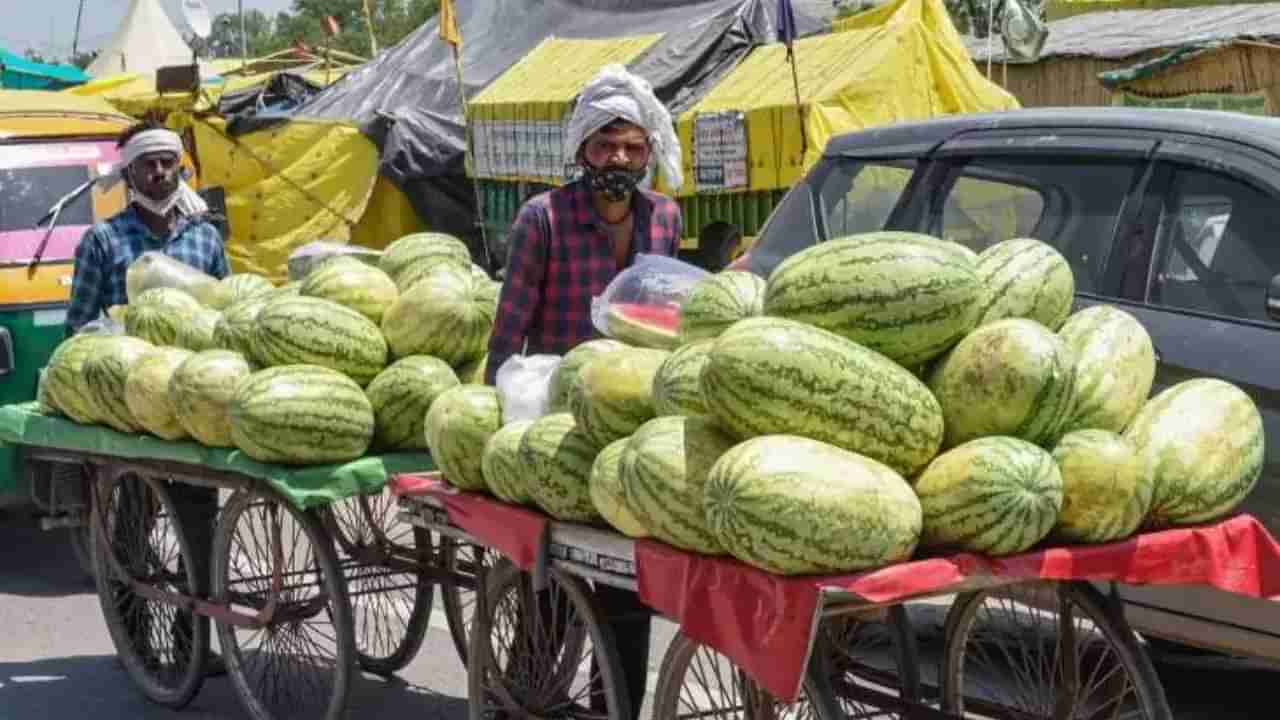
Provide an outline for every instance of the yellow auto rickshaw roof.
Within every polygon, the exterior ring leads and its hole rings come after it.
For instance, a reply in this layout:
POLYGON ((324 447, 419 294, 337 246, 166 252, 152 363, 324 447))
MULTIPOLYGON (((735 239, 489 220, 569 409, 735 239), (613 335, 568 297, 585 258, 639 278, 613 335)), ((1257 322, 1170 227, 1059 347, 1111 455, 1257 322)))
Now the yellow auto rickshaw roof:
POLYGON ((78 96, 66 93, 28 90, 0 90, 0 139, 16 136, 37 137, 86 135, 114 135, 135 121, 123 114, 102 98, 78 96))

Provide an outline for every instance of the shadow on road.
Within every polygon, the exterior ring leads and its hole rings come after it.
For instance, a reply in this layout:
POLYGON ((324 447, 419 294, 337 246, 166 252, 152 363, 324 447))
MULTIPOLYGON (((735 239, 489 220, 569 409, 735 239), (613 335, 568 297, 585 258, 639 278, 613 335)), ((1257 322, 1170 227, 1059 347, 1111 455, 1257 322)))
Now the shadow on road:
POLYGON ((0 512, 0 595, 7 594, 29 596, 61 596, 95 592, 93 581, 80 568, 70 544, 68 530, 41 531, 33 517, 25 513, 10 510, 0 512))
MULTIPOLYGON (((0 720, 27 720, 90 717, 94 720, 241 720, 246 717, 226 677, 208 679, 192 703, 179 712, 152 704, 137 691, 121 693, 121 687, 131 687, 131 680, 113 655, 56 658, 29 662, 0 663, 0 720)), ((395 678, 387 680, 370 676, 358 676, 348 696, 349 717, 410 717, 425 720, 461 720, 467 713, 466 699, 440 694, 395 678)))

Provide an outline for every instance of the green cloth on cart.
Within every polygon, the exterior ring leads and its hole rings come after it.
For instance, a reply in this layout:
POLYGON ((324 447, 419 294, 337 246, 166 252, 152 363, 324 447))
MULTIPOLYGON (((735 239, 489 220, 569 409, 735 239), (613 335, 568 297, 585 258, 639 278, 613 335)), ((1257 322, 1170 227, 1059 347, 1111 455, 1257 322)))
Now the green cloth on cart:
POLYGON ((323 506, 353 496, 380 492, 390 477, 403 473, 432 471, 435 467, 429 454, 409 452, 367 456, 347 463, 333 465, 289 466, 260 463, 236 449, 209 448, 196 443, 166 441, 147 434, 125 434, 103 426, 82 425, 61 417, 40 414, 35 403, 0 406, 0 444, 21 445, 87 453, 136 460, 159 460, 229 472, 265 481, 291 504, 303 509, 323 506))

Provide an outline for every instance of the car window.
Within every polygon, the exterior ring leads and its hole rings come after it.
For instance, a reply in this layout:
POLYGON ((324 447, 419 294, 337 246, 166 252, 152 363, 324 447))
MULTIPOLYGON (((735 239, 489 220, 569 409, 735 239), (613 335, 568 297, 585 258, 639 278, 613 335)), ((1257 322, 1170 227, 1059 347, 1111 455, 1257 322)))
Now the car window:
POLYGON ((1059 156, 1049 157, 988 157, 961 159, 954 164, 954 181, 948 184, 945 195, 936 199, 929 233, 961 242, 978 253, 998 242, 1017 237, 1032 237, 1054 246, 1066 257, 1074 272, 1077 292, 1099 292, 1123 206, 1143 167, 1142 160, 1059 156))
POLYGON ((1280 208, 1275 197, 1243 180, 1203 169, 1186 166, 1173 166, 1172 181, 1162 203, 1146 300, 1153 304, 1264 322, 1269 321, 1265 306, 1266 291, 1272 277, 1280 272, 1280 239, 1275 236, 1280 223, 1280 208))
MULTIPOLYGON (((70 165, 54 167, 32 167, 0 168, 0 232, 6 232, 33 229, 38 221, 50 210, 59 199, 89 180, 89 170, 86 166, 70 165)), ((85 193, 63 209, 58 220, 59 226, 78 225, 91 225, 93 221, 92 194, 85 193)))

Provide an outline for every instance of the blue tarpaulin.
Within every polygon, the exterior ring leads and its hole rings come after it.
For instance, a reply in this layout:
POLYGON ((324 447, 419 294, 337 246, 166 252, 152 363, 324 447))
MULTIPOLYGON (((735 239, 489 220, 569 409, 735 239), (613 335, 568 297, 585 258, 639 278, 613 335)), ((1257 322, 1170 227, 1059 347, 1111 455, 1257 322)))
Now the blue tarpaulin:
POLYGON ((57 65, 35 62, 4 50, 0 48, 0 87, 7 89, 57 90, 82 84, 91 78, 76 66, 61 64, 57 65))

